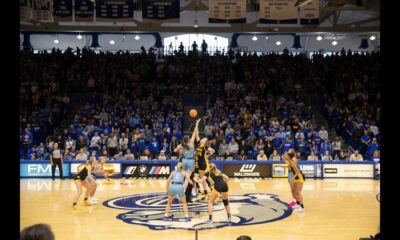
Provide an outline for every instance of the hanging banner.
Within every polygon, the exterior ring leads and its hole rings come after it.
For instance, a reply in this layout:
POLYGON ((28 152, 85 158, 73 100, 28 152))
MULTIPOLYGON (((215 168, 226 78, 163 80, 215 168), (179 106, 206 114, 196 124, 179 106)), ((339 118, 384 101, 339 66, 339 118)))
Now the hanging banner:
POLYGON ((64 21, 72 21, 72 0, 54 0, 53 5, 53 10, 54 20, 55 22, 64 21))
POLYGON ((300 24, 307 25, 317 25, 319 24, 320 8, 320 1, 318 0, 313 0, 303 6, 300 7, 300 24))
POLYGON ((97 0, 96 3, 96 22, 107 21, 121 22, 125 22, 132 21, 133 17, 134 9, 134 5, 132 0, 97 0))
POLYGON ((20 0, 20 21, 29 21, 31 20, 30 13, 30 1, 28 0, 20 0))
POLYGON ((32 19, 38 21, 42 21, 46 22, 53 21, 52 11, 51 10, 51 4, 52 0, 33 0, 32 8, 33 10, 32 19))
POLYGON ((274 24, 297 24, 298 18, 298 9, 295 5, 297 0, 260 0, 260 8, 259 12, 260 18, 260 23, 274 24))
POLYGON ((246 23, 246 0, 209 0, 209 23, 246 23))
POLYGON ((78 22, 93 22, 94 14, 94 0, 93 1, 87 0, 75 0, 75 8, 74 6, 75 14, 75 21, 78 22))
POLYGON ((143 23, 155 23, 176 22, 180 21, 180 0, 143 0, 142 13, 142 18, 143 23))

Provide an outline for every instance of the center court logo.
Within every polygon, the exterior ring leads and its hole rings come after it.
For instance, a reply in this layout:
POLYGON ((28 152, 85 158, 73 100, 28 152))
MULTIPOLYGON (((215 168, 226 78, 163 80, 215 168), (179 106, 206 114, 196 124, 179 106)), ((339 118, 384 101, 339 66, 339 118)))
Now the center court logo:
POLYGON ((162 221, 167 200, 165 193, 152 193, 150 194, 138 194, 116 198, 104 202, 103 205, 107 207, 124 210, 128 210, 128 212, 118 214, 117 219, 129 224, 134 224, 146 226, 150 229, 155 230, 177 229, 196 230, 202 230, 210 228, 220 228, 228 226, 233 227, 267 223, 277 221, 288 217, 292 212, 286 203, 281 201, 276 195, 264 193, 252 193, 241 195, 231 195, 229 200, 232 216, 232 223, 226 222, 226 215, 222 201, 214 205, 214 224, 207 224, 208 216, 208 202, 198 202, 195 200, 189 207, 190 216, 192 220, 189 222, 181 222, 183 214, 181 205, 176 198, 171 206, 170 215, 173 221, 162 221))

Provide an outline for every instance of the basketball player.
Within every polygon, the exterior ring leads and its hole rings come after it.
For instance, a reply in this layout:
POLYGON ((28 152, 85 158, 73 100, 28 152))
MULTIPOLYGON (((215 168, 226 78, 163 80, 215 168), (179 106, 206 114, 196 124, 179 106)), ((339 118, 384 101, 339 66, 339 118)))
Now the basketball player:
MULTIPOLYGON (((174 152, 178 152, 182 149, 182 157, 183 171, 185 171, 186 175, 191 176, 195 168, 194 152, 195 146, 194 147, 195 140, 198 135, 198 126, 201 119, 196 120, 196 124, 192 134, 192 136, 189 140, 189 136, 185 135, 183 138, 183 142, 177 146, 174 150, 174 152)), ((184 185, 183 186, 185 190, 188 185, 188 181, 185 181, 184 185)), ((189 202, 190 200, 190 194, 189 197, 186 193, 186 201, 189 202)))
POLYGON ((222 194, 222 199, 226 212, 227 212, 228 222, 231 222, 231 217, 229 204, 228 199, 228 190, 229 190, 227 182, 229 179, 229 177, 219 171, 216 166, 213 162, 210 166, 209 178, 213 184, 211 195, 209 199, 209 204, 208 208, 209 218, 208 223, 212 223, 213 204, 216 198, 221 194, 222 194))
POLYGON ((290 150, 289 150, 287 154, 288 156, 287 160, 289 167, 293 172, 294 174, 291 179, 290 181, 293 181, 293 188, 296 201, 297 205, 298 205, 294 211, 299 213, 305 211, 304 206, 303 198, 301 193, 303 185, 305 181, 305 177, 298 165, 298 164, 295 151, 292 149, 290 150))
POLYGON ((191 184, 193 185, 193 183, 189 178, 189 177, 186 173, 182 171, 183 167, 183 165, 180 161, 177 165, 177 170, 173 171, 170 175, 167 181, 167 189, 168 201, 165 210, 163 221, 167 221, 169 220, 168 215, 170 208, 175 196, 178 196, 183 206, 183 210, 185 215, 184 221, 189 223, 190 219, 188 213, 188 209, 184 192, 183 184, 185 179, 191 184))
POLYGON ((84 204, 87 205, 91 205, 91 203, 88 199, 89 195, 91 191, 91 187, 89 183, 86 179, 88 178, 92 181, 94 182, 93 176, 92 176, 91 172, 94 166, 94 161, 92 160, 88 160, 82 169, 77 174, 74 178, 74 181, 77 189, 77 193, 73 200, 73 204, 71 208, 76 209, 77 205, 77 202, 82 192, 82 186, 86 188, 86 191, 84 200, 84 204))
MULTIPOLYGON (((288 205, 293 209, 295 209, 297 205, 294 190, 294 182, 292 181, 291 180, 293 176, 293 172, 291 168, 288 165, 288 181, 290 186, 291 192, 293 199, 288 205)), ((283 158, 286 163, 288 163, 288 157, 287 153, 285 153, 283 158)))
POLYGON ((87 178, 88 183, 90 184, 91 190, 90 194, 89 199, 92 203, 97 203, 98 201, 99 200, 95 197, 94 196, 97 189, 98 184, 96 181, 97 174, 102 174, 108 181, 110 180, 108 176, 109 176, 110 172, 104 170, 104 165, 106 161, 106 157, 104 156, 100 156, 99 159, 99 161, 94 160, 94 166, 91 172, 94 181, 91 180, 91 178, 87 178))
MULTIPOLYGON (((207 145, 209 142, 207 138, 204 138, 200 140, 200 144, 198 148, 197 146, 196 153, 196 159, 198 167, 199 175, 199 180, 198 180, 200 187, 202 186, 203 187, 203 191, 205 191, 204 198, 206 200, 208 200, 209 196, 210 188, 209 184, 207 184, 207 178, 208 178, 206 174, 209 172, 210 168, 208 157, 208 156, 213 154, 216 151, 207 145)), ((201 199, 201 193, 199 192, 198 198, 201 199)))

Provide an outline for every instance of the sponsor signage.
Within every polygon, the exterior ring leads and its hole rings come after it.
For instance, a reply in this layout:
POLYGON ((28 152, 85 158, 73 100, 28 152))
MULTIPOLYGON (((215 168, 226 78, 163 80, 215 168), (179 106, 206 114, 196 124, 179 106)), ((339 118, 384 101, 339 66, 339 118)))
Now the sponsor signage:
POLYGON ((273 164, 272 167, 272 176, 275 178, 281 178, 288 177, 288 165, 286 164, 273 164))
MULTIPOLYGON (((51 164, 49 163, 21 163, 20 166, 20 177, 50 177, 52 176, 51 171, 51 164)), ((70 165, 66 163, 63 163, 63 173, 64 177, 69 177, 70 175, 70 165)), ((56 177, 59 177, 59 172, 58 167, 56 167, 55 174, 56 177)))
POLYGON ((270 177, 272 176, 271 169, 271 164, 224 164, 223 167, 223 171, 227 176, 232 177, 270 177))
POLYGON ((168 177, 171 172, 170 165, 168 164, 122 164, 122 172, 124 177, 168 177))
MULTIPOLYGON (((103 165, 103 169, 106 170, 110 171, 112 170, 114 174, 118 174, 117 175, 121 173, 121 164, 117 163, 106 163, 103 165)), ((84 165, 86 163, 71 163, 71 165, 70 169, 71 175, 77 174, 78 172, 78 168, 80 165, 84 165)))
POLYGON ((310 164, 299 164, 299 166, 301 170, 307 179, 308 178, 312 178, 316 177, 316 168, 317 166, 313 164, 312 165, 310 164))
POLYGON ((362 178, 373 178, 374 169, 374 165, 372 164, 324 164, 324 177, 341 177, 362 178))

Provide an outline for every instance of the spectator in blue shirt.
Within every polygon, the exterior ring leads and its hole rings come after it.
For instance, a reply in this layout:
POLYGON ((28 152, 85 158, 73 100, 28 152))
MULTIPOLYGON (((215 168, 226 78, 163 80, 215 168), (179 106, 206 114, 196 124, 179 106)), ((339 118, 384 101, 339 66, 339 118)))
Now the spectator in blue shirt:
POLYGON ((326 142, 322 142, 321 145, 321 146, 320 150, 321 154, 325 154, 327 150, 329 153, 333 152, 332 149, 332 147, 330 143, 329 139, 327 139, 326 142))
POLYGON ((285 140, 282 145, 282 148, 281 155, 285 154, 284 153, 289 151, 289 149, 294 148, 293 146, 293 142, 291 141, 289 136, 286 136, 285 140))
MULTIPOLYGON (((361 143, 360 152, 363 156, 365 160, 367 158, 365 158, 368 147, 368 146, 371 142, 371 138, 370 135, 369 135, 367 130, 364 130, 364 134, 361 137, 361 143)), ((369 159, 368 157, 367 159, 369 159)))
POLYGON ((315 134, 313 138, 313 142, 314 141, 318 148, 319 150, 321 147, 321 145, 323 141, 319 136, 319 133, 317 132, 315 132, 315 134))
POLYGON ((277 151, 279 153, 281 152, 282 144, 282 140, 278 137, 278 133, 277 132, 272 140, 273 149, 277 151))
POLYGON ((158 156, 158 155, 160 151, 160 144, 156 137, 153 137, 151 142, 149 144, 149 150, 152 156, 158 156))
POLYGON ((279 132, 277 134, 278 138, 280 138, 283 142, 286 137, 286 131, 285 133, 284 129, 282 125, 279 129, 279 132))
POLYGON ((22 136, 23 153, 23 157, 21 156, 24 160, 24 158, 29 160, 28 151, 32 142, 32 135, 27 127, 26 129, 25 127, 25 132, 22 136))
POLYGON ((306 159, 306 158, 308 155, 307 151, 308 147, 308 144, 306 140, 305 142, 305 138, 303 134, 302 135, 301 133, 300 138, 297 142, 297 147, 296 149, 300 152, 301 156, 301 159, 306 159))
POLYGON ((366 156, 365 159, 371 159, 371 158, 375 152, 376 151, 380 150, 380 147, 378 143, 377 144, 377 139, 375 138, 373 138, 371 143, 368 146, 368 148, 366 152, 366 156))
POLYGON ((146 138, 145 138, 143 133, 141 133, 139 137, 137 139, 138 146, 138 150, 141 154, 147 147, 147 143, 146 138))

